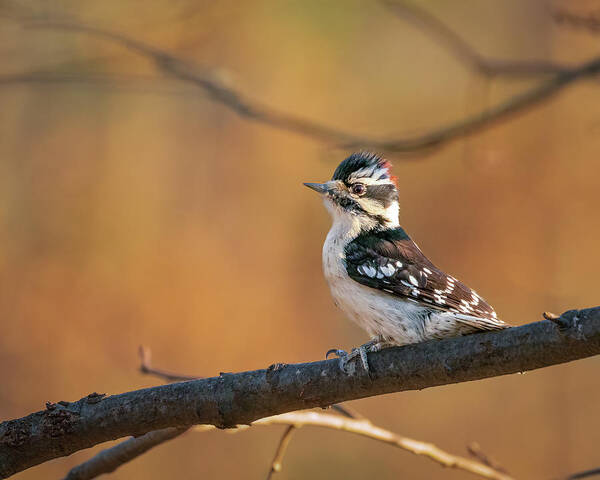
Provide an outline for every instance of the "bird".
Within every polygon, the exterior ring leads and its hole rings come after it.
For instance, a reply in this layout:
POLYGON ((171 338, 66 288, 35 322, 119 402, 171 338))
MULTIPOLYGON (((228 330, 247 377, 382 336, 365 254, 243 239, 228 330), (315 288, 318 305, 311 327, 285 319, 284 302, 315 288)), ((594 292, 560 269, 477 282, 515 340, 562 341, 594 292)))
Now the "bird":
POLYGON ((349 318, 367 331, 372 339, 349 353, 340 349, 333 349, 327 352, 327 357, 332 353, 340 358, 342 369, 346 370, 350 361, 359 357, 365 370, 369 371, 367 354, 392 346, 398 346, 492 330, 506 329, 510 325, 499 319, 497 313, 477 292, 435 266, 422 252, 399 223, 398 178, 392 175, 390 162, 378 154, 362 151, 350 155, 338 165, 331 180, 324 183, 304 183, 305 186, 319 193, 332 218, 332 225, 323 244, 322 257, 323 271, 335 303, 349 318))

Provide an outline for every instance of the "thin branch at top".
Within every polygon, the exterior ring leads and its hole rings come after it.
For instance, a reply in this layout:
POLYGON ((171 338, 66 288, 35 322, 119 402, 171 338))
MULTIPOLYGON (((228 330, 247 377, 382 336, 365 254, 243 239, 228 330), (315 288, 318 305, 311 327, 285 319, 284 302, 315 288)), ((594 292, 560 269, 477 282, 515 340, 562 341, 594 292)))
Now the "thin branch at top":
POLYGON ((338 360, 288 365, 278 364, 265 369, 164 385, 106 397, 93 394, 76 402, 53 404, 46 410, 0 424, 0 476, 5 477, 37 464, 110 440, 169 427, 185 427, 196 424, 208 424, 223 428, 230 428, 266 417, 296 410, 324 407, 335 403, 387 393, 420 389, 526 371, 600 354, 600 307, 567 312, 554 322, 544 321, 496 332, 489 332, 386 349, 369 355, 369 374, 351 362, 349 372, 341 371, 338 360))
POLYGON ((556 8, 552 13, 553 18, 557 24, 563 24, 576 29, 583 29, 595 34, 600 33, 600 11, 587 13, 576 13, 563 9, 556 8))
POLYGON ((309 137, 337 147, 346 149, 369 148, 392 153, 428 153, 434 149, 458 139, 470 136, 539 104, 569 85, 581 79, 596 75, 600 70, 600 57, 567 70, 561 71, 548 80, 496 106, 467 118, 414 137, 379 139, 356 135, 271 108, 258 102, 247 98, 233 87, 226 85, 213 73, 159 49, 122 34, 87 25, 65 21, 37 20, 22 23, 27 27, 40 29, 44 28, 88 34, 116 42, 129 50, 152 60, 159 71, 199 88, 212 100, 223 105, 244 118, 276 128, 289 131, 309 137))
POLYGON ((423 31, 427 33, 437 40, 439 45, 447 50, 469 68, 487 77, 502 76, 529 76, 534 75, 564 73, 570 71, 573 67, 563 65, 547 61, 522 61, 491 59, 484 57, 478 52, 454 30, 425 10, 415 4, 401 0, 380 0, 387 8, 400 18, 421 27, 423 31))

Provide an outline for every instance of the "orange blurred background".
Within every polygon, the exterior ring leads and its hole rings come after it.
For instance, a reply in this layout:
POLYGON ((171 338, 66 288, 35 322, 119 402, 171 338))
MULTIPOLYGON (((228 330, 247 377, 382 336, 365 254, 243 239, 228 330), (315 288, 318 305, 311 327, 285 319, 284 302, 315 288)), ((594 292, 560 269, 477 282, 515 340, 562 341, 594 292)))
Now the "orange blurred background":
MULTIPOLYGON (((45 401, 76 400, 93 391, 118 393, 161 383, 138 372, 138 345, 152 348, 154 365, 184 373, 206 375, 321 359, 330 347, 350 348, 368 339, 335 308, 321 272, 321 246, 331 221, 315 194, 303 188, 302 181, 324 181, 349 151, 332 148, 319 141, 245 120, 188 84, 161 75, 151 61, 103 38, 60 30, 23 28, 14 18, 25 13, 88 23, 120 32, 210 69, 245 95, 274 108, 358 134, 402 137, 425 132, 487 108, 545 78, 485 80, 468 69, 425 31, 398 17, 376 1, 210 1, 84 2, 0 2, 0 54, 3 76, 38 70, 111 81, 0 82, 0 418, 15 418, 43 408, 45 401)), ((597 306, 599 261, 600 85, 597 79, 577 83, 542 105, 465 140, 457 141, 425 157, 389 155, 400 183, 401 223, 436 264, 478 290, 510 324, 540 321, 542 312, 597 306)), ((535 372, 351 402, 353 406, 377 424, 464 456, 466 445, 475 440, 517 478, 551 478, 598 466, 600 439, 598 357, 535 372)), ((598 55, 600 36, 552 22, 552 7, 599 8, 599 2, 466 0, 451 3, 438 0, 415 2, 451 27, 486 57, 519 60, 544 59, 574 65, 598 55)), ((470 476, 371 440, 337 432, 306 428, 295 434, 285 459, 280 480, 305 478, 458 479, 470 476)), ((271 427, 229 435, 223 432, 192 433, 159 447, 118 470, 111 478, 264 478, 283 427, 271 427)), ((20 480, 59 478, 106 444, 28 470, 14 477, 20 480)))

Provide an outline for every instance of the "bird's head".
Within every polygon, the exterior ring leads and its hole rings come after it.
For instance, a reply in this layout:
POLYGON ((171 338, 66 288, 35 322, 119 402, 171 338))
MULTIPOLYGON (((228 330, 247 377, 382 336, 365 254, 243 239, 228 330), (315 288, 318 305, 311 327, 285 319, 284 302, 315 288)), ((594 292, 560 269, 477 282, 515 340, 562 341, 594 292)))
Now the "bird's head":
POLYGON ((380 156, 367 152, 359 152, 351 155, 340 163, 335 171, 331 180, 324 183, 304 183, 304 185, 316 191, 322 195, 326 206, 332 215, 335 222, 339 221, 356 224, 360 230, 369 230, 375 228, 392 228, 398 226, 398 215, 399 211, 396 178, 390 174, 391 164, 380 156))

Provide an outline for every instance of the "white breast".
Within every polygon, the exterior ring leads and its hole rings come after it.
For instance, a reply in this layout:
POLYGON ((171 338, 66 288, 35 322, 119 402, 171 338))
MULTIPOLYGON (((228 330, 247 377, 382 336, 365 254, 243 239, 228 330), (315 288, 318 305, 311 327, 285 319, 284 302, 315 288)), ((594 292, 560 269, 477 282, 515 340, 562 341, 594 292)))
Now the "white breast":
POLYGON ((426 339, 424 329, 424 308, 417 304, 363 285, 350 278, 346 272, 344 246, 358 235, 358 225, 339 222, 334 222, 323 246, 323 269, 336 305, 352 320, 367 331, 372 336, 381 335, 399 345, 419 342, 426 339))

